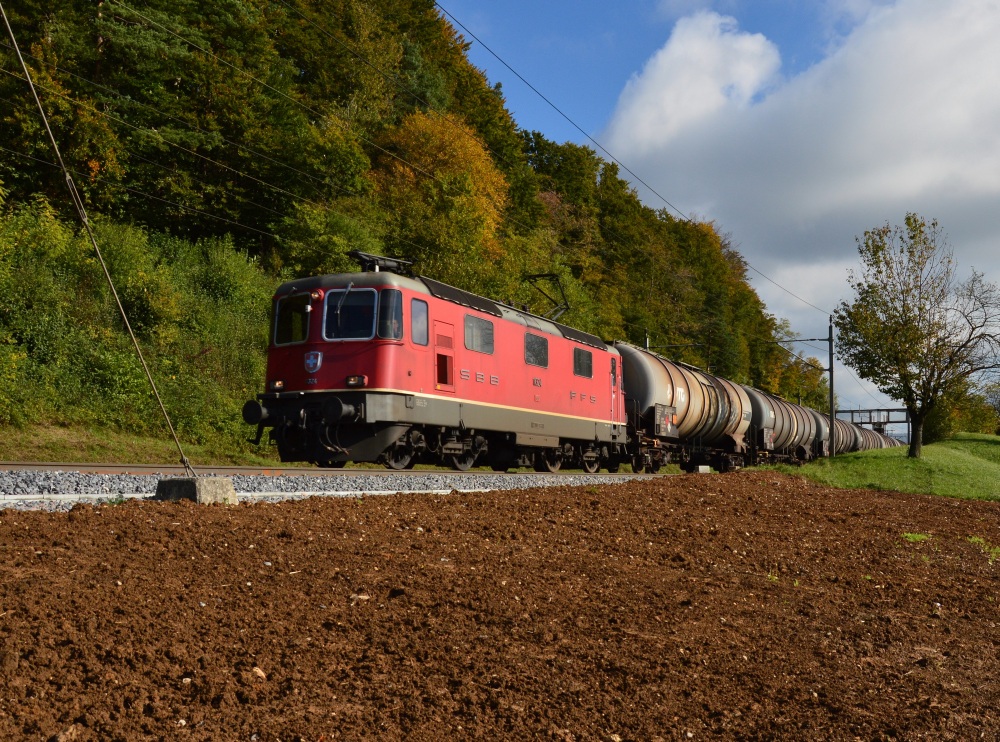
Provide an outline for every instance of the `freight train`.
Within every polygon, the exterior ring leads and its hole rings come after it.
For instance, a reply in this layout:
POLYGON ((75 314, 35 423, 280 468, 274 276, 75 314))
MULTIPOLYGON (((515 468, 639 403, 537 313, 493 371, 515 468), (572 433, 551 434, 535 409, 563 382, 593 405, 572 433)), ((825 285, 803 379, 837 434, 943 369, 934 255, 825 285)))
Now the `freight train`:
POLYGON ((499 472, 522 466, 552 472, 567 467, 616 472, 626 463, 636 472, 655 472, 671 461, 689 472, 706 465, 722 472, 766 462, 802 462, 836 453, 899 445, 898 441, 837 419, 831 432, 827 416, 624 342, 607 343, 598 337, 517 308, 411 273, 407 261, 353 252, 362 269, 356 273, 316 276, 282 283, 274 295, 265 391, 243 406, 244 422, 257 426, 256 444, 267 430, 283 462, 302 461, 338 468, 349 462, 379 462, 393 469, 406 469, 421 461, 463 470, 484 464, 499 472))

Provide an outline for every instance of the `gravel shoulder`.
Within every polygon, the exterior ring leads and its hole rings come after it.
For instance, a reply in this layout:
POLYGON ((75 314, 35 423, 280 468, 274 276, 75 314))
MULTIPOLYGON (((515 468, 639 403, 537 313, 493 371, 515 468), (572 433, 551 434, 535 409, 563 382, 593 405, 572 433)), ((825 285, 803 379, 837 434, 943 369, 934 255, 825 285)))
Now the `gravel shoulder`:
POLYGON ((499 740, 993 739, 1000 727, 996 545, 1000 545, 999 504, 869 491, 840 491, 770 472, 737 473, 484 492, 250 502, 228 507, 132 500, 115 505, 76 504, 70 511, 0 509, 0 739, 83 740, 195 739, 482 739, 499 740))
MULTIPOLYGON (((276 501, 314 495, 356 497, 368 494, 390 494, 402 492, 428 492, 435 493, 497 491, 542 487, 588 485, 625 482, 649 477, 634 474, 596 475, 564 473, 550 476, 528 473, 484 473, 475 471, 463 474, 430 471, 399 474, 380 472, 376 474, 342 472, 331 476, 262 476, 228 475, 240 500, 250 502, 263 500, 276 501)), ((74 471, 0 470, 0 508, 20 509, 69 510, 78 502, 98 503, 152 497, 161 479, 170 479, 173 475, 98 474, 74 471)))

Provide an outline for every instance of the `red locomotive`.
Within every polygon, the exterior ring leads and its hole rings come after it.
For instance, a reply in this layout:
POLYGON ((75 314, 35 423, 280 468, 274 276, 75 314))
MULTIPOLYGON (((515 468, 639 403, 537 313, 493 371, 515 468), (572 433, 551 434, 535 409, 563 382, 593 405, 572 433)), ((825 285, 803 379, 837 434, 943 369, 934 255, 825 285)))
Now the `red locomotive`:
POLYGON ((393 469, 407 469, 418 461, 449 465, 462 471, 483 463, 500 472, 519 465, 552 472, 566 464, 593 473, 603 467, 615 473, 627 461, 635 471, 655 471, 672 460, 688 471, 705 464, 723 471, 768 461, 803 462, 830 453, 899 445, 894 439, 836 420, 832 438, 828 419, 814 411, 622 342, 607 344, 596 336, 424 277, 411 276, 405 261, 354 252, 363 272, 312 277, 285 283, 275 292, 265 394, 243 406, 244 421, 257 426, 257 444, 267 427, 283 461, 308 461, 335 468, 349 462, 381 462, 393 469))
POLYGON ((312 461, 324 466, 341 466, 346 462, 381 462, 395 469, 409 468, 420 459, 464 470, 481 461, 500 471, 527 464, 540 471, 557 471, 565 462, 594 473, 602 466, 616 471, 625 452, 626 430, 620 355, 597 337, 423 277, 407 276, 407 262, 352 252, 364 265, 362 273, 320 276, 284 283, 275 294, 265 393, 244 406, 244 420, 258 426, 258 442, 267 426, 283 461, 312 461))

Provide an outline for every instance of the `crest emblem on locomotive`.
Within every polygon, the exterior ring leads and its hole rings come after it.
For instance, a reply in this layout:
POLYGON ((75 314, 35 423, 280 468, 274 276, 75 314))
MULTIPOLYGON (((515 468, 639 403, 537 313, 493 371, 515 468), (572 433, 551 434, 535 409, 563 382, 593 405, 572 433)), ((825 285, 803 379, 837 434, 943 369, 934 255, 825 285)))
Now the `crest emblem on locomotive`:
POLYGON ((321 368, 323 356, 322 352, 316 351, 311 351, 304 354, 304 366, 306 371, 311 374, 316 373, 321 368))

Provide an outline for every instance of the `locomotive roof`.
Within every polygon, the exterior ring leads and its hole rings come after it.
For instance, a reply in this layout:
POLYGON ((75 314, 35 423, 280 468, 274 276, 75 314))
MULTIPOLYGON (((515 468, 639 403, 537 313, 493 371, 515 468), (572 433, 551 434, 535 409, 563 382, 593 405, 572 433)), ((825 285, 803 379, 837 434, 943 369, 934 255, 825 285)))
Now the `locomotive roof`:
POLYGON ((320 289, 327 290, 344 288, 350 284, 357 288, 399 287, 448 301, 546 333, 566 338, 582 344, 601 349, 607 349, 607 345, 599 337, 527 312, 422 276, 412 278, 384 270, 342 274, 331 274, 309 277, 285 282, 278 287, 275 296, 320 289))

